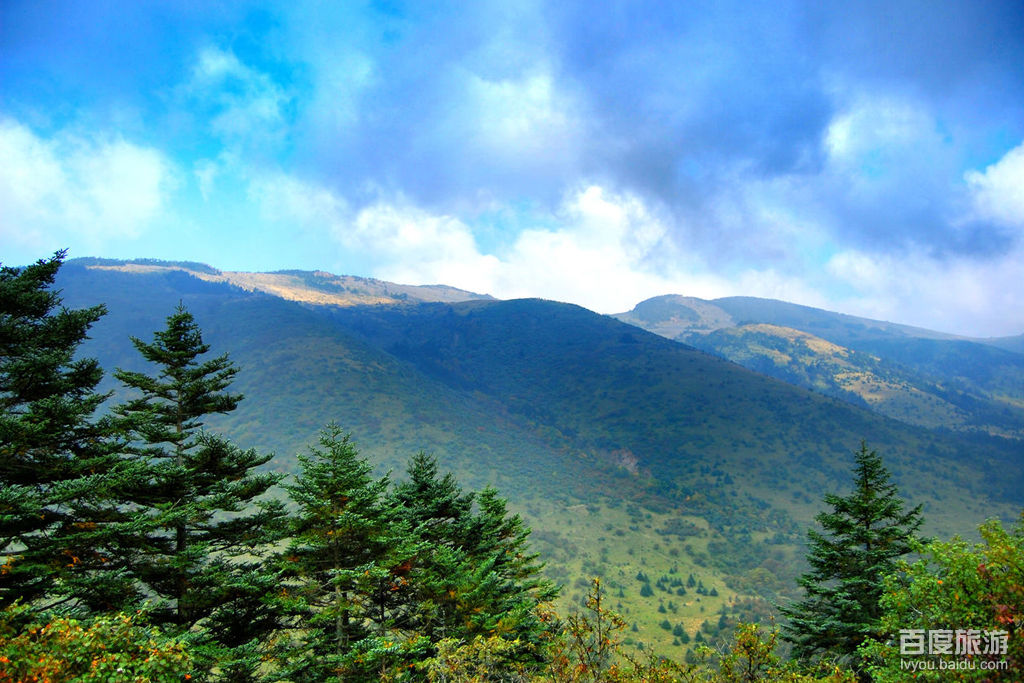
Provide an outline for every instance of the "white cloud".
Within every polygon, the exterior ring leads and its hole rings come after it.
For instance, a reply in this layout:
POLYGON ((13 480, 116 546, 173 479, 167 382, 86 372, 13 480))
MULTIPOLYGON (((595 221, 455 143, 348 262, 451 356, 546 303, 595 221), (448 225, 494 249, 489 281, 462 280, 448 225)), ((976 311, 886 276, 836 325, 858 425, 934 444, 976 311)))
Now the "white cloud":
POLYGON ((309 231, 332 233, 342 230, 349 220, 349 210, 346 202, 328 189, 302 181, 283 173, 258 175, 250 180, 247 193, 250 200, 258 204, 263 218, 269 221, 309 231))
POLYGON ((555 216, 557 229, 533 229, 523 231, 502 260, 501 279, 496 283, 502 296, 540 296, 573 302, 601 312, 614 312, 632 307, 639 299, 661 291, 669 284, 667 279, 644 268, 642 263, 647 254, 666 235, 666 228, 637 197, 625 195, 615 195, 598 186, 590 186, 568 195, 555 216))
POLYGON ((825 144, 832 159, 838 162, 861 163, 865 156, 883 152, 887 148, 893 146, 901 147, 911 143, 934 127, 931 117, 924 111, 908 101, 873 94, 858 99, 843 113, 834 118, 826 132, 825 144))
MULTIPOLYGON (((594 185, 568 195, 560 209, 546 221, 554 227, 523 229, 509 246, 492 255, 481 251, 471 226, 455 216, 431 213, 399 196, 381 200, 355 211, 333 191, 283 175, 274 175, 252 181, 248 195, 259 204, 263 220, 332 236, 343 250, 358 254, 359 261, 375 277, 410 284, 443 283, 504 298, 537 296, 573 302, 607 313, 632 307, 639 299, 677 289, 682 284, 651 271, 643 261, 663 239, 667 228, 637 197, 613 194, 594 185)), ((711 277, 686 283, 688 292, 708 294, 719 285, 711 277)))
POLYGON ((887 255, 872 254, 851 250, 836 254, 826 266, 828 272, 854 292, 846 299, 832 299, 830 308, 853 314, 971 336, 992 336, 1020 334, 1024 329, 1024 292, 1019 283, 1024 281, 1024 253, 1019 249, 1000 258, 985 260, 963 259, 936 259, 923 254, 887 255))
POLYGON ((401 202, 395 204, 378 203, 360 211, 350 226, 337 234, 344 242, 373 254, 376 260, 390 273, 406 271, 412 274, 418 271, 420 278, 443 274, 458 268, 463 278, 469 272, 483 273, 482 263, 494 260, 479 253, 472 231, 455 217, 434 215, 401 202))
POLYGON ((193 170, 201 195, 205 201, 209 201, 213 194, 217 179, 221 172, 220 166, 215 162, 208 159, 198 161, 194 165, 193 170))
POLYGON ((275 144, 286 134, 286 111, 292 97, 269 76, 244 64, 231 52, 208 46, 199 52, 184 92, 209 107, 209 125, 212 131, 225 141, 234 145, 246 144, 254 148, 275 144))
MULTIPOLYGON (((560 207, 549 215, 520 217, 521 223, 534 219, 546 226, 522 229, 512 242, 490 254, 481 249, 472 226, 457 216, 433 213, 400 197, 389 197, 355 210, 329 189, 284 176, 268 176, 250 186, 250 197, 258 201, 264 219, 334 239, 335 249, 358 256, 364 274, 407 284, 446 284, 503 298, 540 297, 575 303, 605 314, 627 310, 647 297, 673 292, 706 298, 734 295, 760 296, 974 336, 1024 332, 1024 291, 1016 284, 1024 280, 1024 254, 1017 252, 995 260, 943 260, 922 254, 880 254, 848 248, 832 255, 821 274, 801 268, 750 267, 727 274, 712 272, 701 253, 673 240, 669 219, 637 196, 593 185, 567 193, 560 207)), ((786 227, 786 217, 765 209, 777 226, 771 229, 777 238, 798 239, 799 228, 786 227)))
POLYGON ((965 174, 965 179, 973 195, 975 209, 980 217, 997 221, 1006 225, 1024 228, 1024 143, 1010 151, 996 163, 987 167, 983 173, 972 170, 965 174))
POLYGON ((40 249, 52 247, 55 241, 65 245, 72 242, 93 246, 110 239, 138 237, 164 209, 168 193, 176 184, 174 167, 159 151, 133 144, 119 138, 87 137, 64 132, 49 138, 40 137, 27 127, 12 119, 0 120, 0 184, 0 233, 24 246, 40 249))
POLYGON ((508 247, 495 254, 481 253, 471 228, 455 217, 434 215, 404 203, 381 202, 360 212, 350 227, 338 235, 347 244, 364 249, 377 264, 375 276, 408 283, 443 283, 504 298, 542 297, 575 303, 605 313, 627 310, 643 298, 671 291, 710 296, 722 291, 724 282, 715 277, 680 272, 694 261, 681 257, 673 276, 660 273, 645 263, 652 250, 663 247, 666 226, 638 197, 616 194, 595 185, 569 194, 557 212, 545 221, 553 227, 524 229, 508 247))
POLYGON ((565 93, 557 90, 550 74, 544 70, 537 70, 514 78, 488 80, 474 73, 465 74, 464 88, 467 107, 460 112, 461 125, 468 126, 475 145, 483 151, 500 156, 504 164, 533 165, 541 163, 566 164, 575 153, 579 127, 573 113, 573 105, 565 93))
POLYGON ((836 190, 855 206, 885 206, 898 211, 940 200, 945 203, 958 178, 956 154, 934 113, 919 103, 876 93, 858 96, 844 112, 834 118, 826 131, 824 147, 828 154, 825 179, 834 183, 836 190))

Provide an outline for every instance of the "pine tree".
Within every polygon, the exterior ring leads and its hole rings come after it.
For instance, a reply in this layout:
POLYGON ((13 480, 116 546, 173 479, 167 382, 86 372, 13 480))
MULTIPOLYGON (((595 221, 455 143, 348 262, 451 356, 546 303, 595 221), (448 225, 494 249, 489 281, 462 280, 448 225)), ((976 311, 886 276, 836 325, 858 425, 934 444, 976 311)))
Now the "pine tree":
POLYGON ((95 417, 107 395, 95 391, 103 373, 96 360, 74 357, 90 328, 106 311, 102 305, 79 310, 62 308, 60 293, 51 289, 65 254, 60 251, 51 258, 24 268, 0 268, 0 564, 0 608, 18 600, 40 609, 57 605, 89 611, 112 608, 129 594, 123 572, 110 551, 123 518, 114 497, 118 489, 129 484, 130 471, 117 457, 119 446, 110 420, 95 417))
POLYGON ((393 494, 394 501, 405 511, 405 516, 417 530, 421 538, 432 543, 453 546, 462 544, 467 532, 465 527, 470 515, 475 496, 471 493, 464 494, 451 472, 439 479, 436 459, 421 451, 410 460, 407 471, 409 479, 396 485, 393 494))
POLYGON ((293 519, 292 538, 286 551, 278 558, 284 581, 282 597, 293 620, 292 625, 302 636, 298 651, 289 656, 284 676, 294 681, 376 680, 375 670, 382 662, 376 660, 392 627, 388 608, 404 594, 417 548, 412 539, 412 532, 386 498, 389 478, 373 478, 371 465, 361 457, 349 437, 334 423, 322 429, 318 447, 311 448, 309 455, 299 455, 301 472, 287 488, 298 509, 293 519))
POLYGON ((234 660, 233 666, 243 671, 257 655, 238 655, 255 647, 252 643, 274 627, 276 617, 264 595, 273 585, 255 555, 278 538, 284 515, 282 503, 261 498, 281 477, 255 471, 273 456, 242 449, 221 436, 203 430, 203 419, 212 414, 233 411, 243 396, 226 391, 238 371, 225 354, 205 361, 200 358, 210 351, 193 316, 180 304, 151 344, 132 337, 135 348, 160 370, 152 376, 139 372, 117 371, 115 377, 139 395, 114 409, 121 427, 132 436, 131 460, 146 468, 146 482, 125 492, 132 507, 137 533, 123 552, 128 557, 133 576, 148 593, 163 600, 152 615, 155 622, 168 624, 185 633, 202 621, 213 640, 197 651, 212 658, 234 660))
POLYGON ((505 502, 492 487, 479 494, 463 493, 451 473, 439 477, 435 458, 420 452, 411 459, 408 469, 409 479, 395 486, 393 497, 421 543, 412 580, 412 603, 407 606, 407 624, 433 645, 446 638, 462 642, 498 638, 506 643, 491 668, 509 673, 533 667, 544 658, 542 643, 549 627, 544 620, 544 605, 558 593, 553 584, 541 578, 537 556, 528 552, 528 530, 517 515, 509 515, 505 502))
POLYGON ((507 509, 507 501, 500 497, 496 489, 488 485, 477 497, 477 512, 470 521, 466 547, 469 561, 473 567, 472 592, 466 596, 465 622, 468 632, 498 633, 510 640, 518 640, 521 645, 517 654, 521 662, 541 662, 544 656, 543 646, 549 626, 544 619, 545 606, 556 598, 559 592, 557 586, 542 576, 543 564, 538 562, 539 554, 529 552, 528 538, 531 532, 518 514, 510 514, 507 509))
POLYGON ((782 610, 789 620, 784 637, 793 643, 794 656, 804 659, 827 657, 851 662, 856 650, 866 638, 876 634, 881 614, 880 601, 883 577, 894 569, 897 559, 908 552, 922 522, 919 505, 907 512, 879 455, 863 443, 856 455, 854 491, 846 498, 830 493, 823 498, 832 510, 820 513, 816 518, 823 531, 810 530, 808 559, 811 569, 798 580, 806 595, 803 600, 782 610))
POLYGON ((470 590, 473 571, 466 551, 474 494, 464 493, 450 473, 439 479, 436 459, 420 451, 411 459, 407 469, 409 479, 395 485, 392 496, 397 508, 423 545, 416 562, 412 601, 407 607, 406 624, 433 644, 444 637, 454 637, 463 629, 464 621, 460 604, 463 595, 470 590))

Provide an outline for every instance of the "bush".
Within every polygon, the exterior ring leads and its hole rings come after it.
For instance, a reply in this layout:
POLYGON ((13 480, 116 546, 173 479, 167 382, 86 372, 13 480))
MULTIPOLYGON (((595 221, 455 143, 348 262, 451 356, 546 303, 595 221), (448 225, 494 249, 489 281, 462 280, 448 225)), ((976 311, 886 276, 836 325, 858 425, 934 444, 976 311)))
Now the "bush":
POLYGON ((120 682, 137 681, 180 681, 190 677, 191 657, 183 642, 163 636, 157 629, 146 626, 142 615, 115 614, 102 616, 87 622, 61 617, 42 623, 35 620, 25 623, 27 608, 15 604, 0 613, 0 682, 45 680, 50 682, 103 683, 115 680, 120 682))
MULTIPOLYGON (((1009 634, 1006 653, 979 654, 972 657, 975 668, 955 672, 964 680, 1017 680, 1024 664, 1024 639, 1019 636, 1020 624, 1024 623, 1024 514, 1012 533, 1005 531, 997 520, 990 521, 979 527, 983 543, 972 546, 959 539, 948 542, 934 542, 919 549, 925 557, 913 563, 901 562, 894 574, 886 578, 880 603, 883 610, 881 629, 886 636, 868 641, 859 651, 874 680, 882 682, 904 680, 907 674, 900 662, 908 658, 899 653, 900 629, 921 629, 925 631, 934 630, 976 629, 982 634, 1001 631, 1009 634), (986 660, 990 662, 1007 661, 1004 670, 984 670, 986 660)), ((918 680, 942 680, 950 674, 939 669, 939 655, 911 656, 924 662, 931 660, 936 670, 918 672, 918 680)), ((949 659, 961 659, 961 655, 952 655, 949 659)))

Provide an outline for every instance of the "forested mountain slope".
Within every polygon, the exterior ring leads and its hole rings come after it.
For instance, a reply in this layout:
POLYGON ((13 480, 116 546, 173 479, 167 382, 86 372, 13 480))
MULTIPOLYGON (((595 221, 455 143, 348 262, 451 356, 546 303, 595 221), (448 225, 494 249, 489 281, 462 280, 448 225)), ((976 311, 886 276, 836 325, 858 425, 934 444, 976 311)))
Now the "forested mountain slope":
POLYGON ((139 368, 128 336, 149 337, 180 301, 194 314, 214 352, 229 352, 241 370, 233 387, 247 396, 231 417, 216 423, 242 445, 275 450, 274 467, 288 473, 321 425, 333 419, 352 431, 360 448, 380 466, 398 469, 420 448, 432 453, 468 487, 495 483, 535 528, 535 544, 549 562, 549 573, 568 586, 563 599, 580 600, 589 575, 604 575, 628 618, 640 624, 643 639, 657 643, 673 637, 657 628, 670 596, 679 621, 695 628, 717 610, 739 615, 762 609, 748 599, 792 589, 806 525, 820 508, 821 493, 848 487, 851 454, 864 438, 883 454, 907 500, 924 503, 928 530, 936 534, 969 533, 987 516, 1013 517, 1024 499, 1018 442, 982 436, 965 437, 913 427, 832 398, 769 378, 698 350, 572 305, 540 300, 486 301, 338 307, 297 302, 164 268, 138 272, 93 268, 71 261, 61 271, 58 283, 70 308, 105 302, 110 313, 95 326, 84 352, 98 357, 105 368, 139 368), (670 578, 693 573, 717 593, 677 597, 670 578), (664 577, 655 593, 635 576, 664 577))

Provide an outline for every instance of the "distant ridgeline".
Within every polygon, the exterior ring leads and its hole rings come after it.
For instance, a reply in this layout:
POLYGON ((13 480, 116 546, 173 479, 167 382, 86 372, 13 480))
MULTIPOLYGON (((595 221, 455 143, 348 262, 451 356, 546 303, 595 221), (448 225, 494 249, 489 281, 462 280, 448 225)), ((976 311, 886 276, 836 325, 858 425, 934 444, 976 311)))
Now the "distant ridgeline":
POLYGON ((151 266, 161 268, 180 268, 186 270, 213 275, 221 275, 220 271, 206 264, 190 261, 168 261, 146 258, 126 260, 112 259, 93 257, 80 257, 69 261, 68 263, 87 267, 92 266, 119 266, 132 265, 151 266))
POLYGON ((1024 435, 1024 336, 995 339, 969 339, 913 327, 865 319, 777 301, 739 296, 710 301, 671 295, 640 302, 633 310, 614 317, 709 352, 775 378, 839 398, 913 425, 1021 439, 1024 435))

